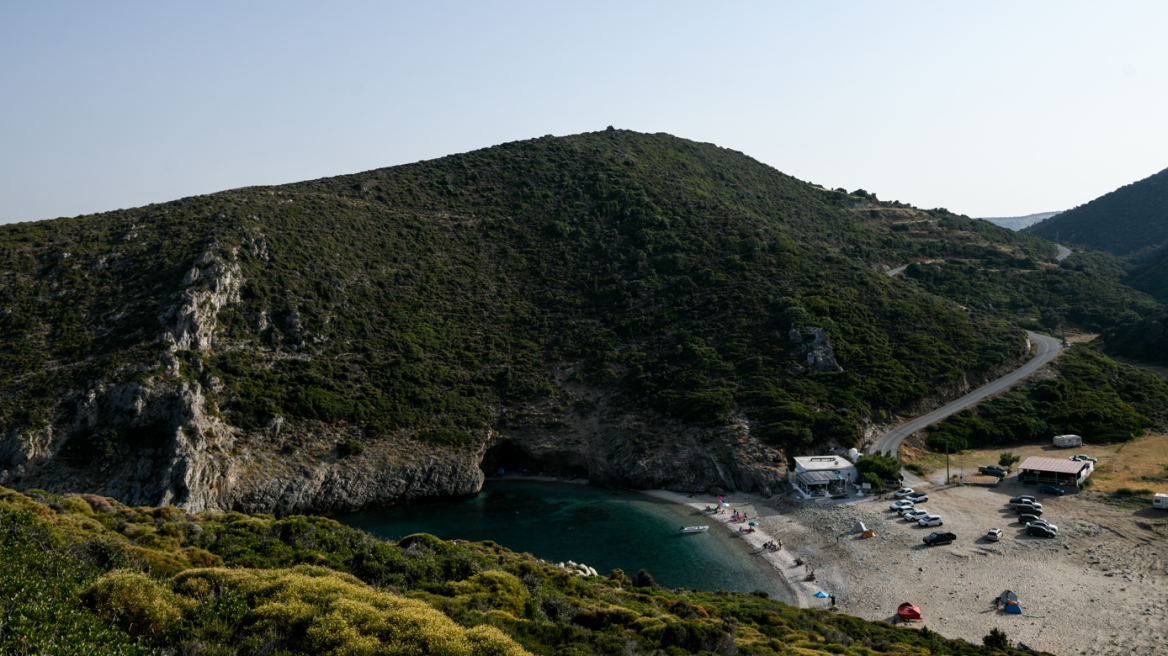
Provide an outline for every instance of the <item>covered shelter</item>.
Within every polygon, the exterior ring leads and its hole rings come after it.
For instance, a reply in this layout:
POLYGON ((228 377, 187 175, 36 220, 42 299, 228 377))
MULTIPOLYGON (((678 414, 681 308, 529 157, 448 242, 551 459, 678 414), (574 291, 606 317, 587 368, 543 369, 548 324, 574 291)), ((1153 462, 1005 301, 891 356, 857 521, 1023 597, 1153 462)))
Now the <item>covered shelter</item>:
POLYGON ((804 492, 807 496, 834 496, 848 493, 848 484, 858 482, 858 472, 852 462, 842 456, 832 455, 830 456, 813 456, 795 457, 795 469, 790 472, 791 482, 804 492))
POLYGON ((1027 458, 1019 467, 1019 479, 1021 483, 1036 484, 1073 485, 1078 488, 1093 473, 1094 467, 1090 461, 1074 461, 1066 459, 1050 458, 1033 456, 1027 458))
POLYGON ((901 621, 920 620, 922 619, 921 613, 919 608, 907 602, 905 602, 898 607, 897 616, 901 621))

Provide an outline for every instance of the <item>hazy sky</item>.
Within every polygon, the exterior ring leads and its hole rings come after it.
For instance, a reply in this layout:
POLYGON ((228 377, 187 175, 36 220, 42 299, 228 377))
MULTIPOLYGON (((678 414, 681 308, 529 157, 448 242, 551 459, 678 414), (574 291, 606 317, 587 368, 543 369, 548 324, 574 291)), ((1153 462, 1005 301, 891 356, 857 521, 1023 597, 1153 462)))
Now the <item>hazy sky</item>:
POLYGON ((1168 3, 1004 2, 765 2, 755 3, 667 2, 507 3, 471 2, 1 2, 0 14, 0 223, 46 219, 130 207, 249 185, 278 184, 422 160, 526 138, 617 128, 666 133, 734 148, 801 179, 930 208, 940 206, 972 216, 1009 216, 1069 208, 1168 167, 1168 3))

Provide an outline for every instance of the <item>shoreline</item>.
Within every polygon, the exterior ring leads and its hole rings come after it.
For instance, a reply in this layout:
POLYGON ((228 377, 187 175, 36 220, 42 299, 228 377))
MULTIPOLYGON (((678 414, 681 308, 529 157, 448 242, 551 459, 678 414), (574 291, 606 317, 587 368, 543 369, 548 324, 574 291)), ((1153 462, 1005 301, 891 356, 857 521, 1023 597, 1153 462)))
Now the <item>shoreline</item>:
MULTIPOLYGON (((794 562, 798 556, 786 545, 779 551, 764 550, 762 544, 782 537, 772 536, 759 525, 753 533, 738 535, 732 527, 731 514, 715 515, 704 511, 705 507, 718 504, 717 497, 713 496, 711 501, 701 501, 699 497, 691 497, 680 493, 663 490, 638 490, 639 493, 678 505, 685 506, 698 512, 712 525, 716 523, 754 549, 758 555, 771 566, 797 606, 803 608, 830 608, 830 600, 815 597, 814 593, 821 590, 831 595, 829 590, 824 590, 818 581, 810 582, 805 580, 805 567, 794 562)), ((748 495, 737 501, 752 519, 781 515, 775 508, 759 507, 752 495, 748 495)), ((733 495, 722 495, 727 502, 734 506, 733 495)))

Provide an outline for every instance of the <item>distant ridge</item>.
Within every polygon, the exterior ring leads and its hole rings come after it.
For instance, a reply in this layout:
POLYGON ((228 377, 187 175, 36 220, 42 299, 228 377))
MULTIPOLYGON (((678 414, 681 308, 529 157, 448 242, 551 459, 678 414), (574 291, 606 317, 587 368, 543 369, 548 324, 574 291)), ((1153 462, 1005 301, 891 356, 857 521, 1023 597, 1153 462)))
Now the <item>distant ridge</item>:
POLYGON ((1057 238, 1064 242, 1082 244, 1123 257, 1145 248, 1152 247, 1168 242, 1168 168, 1143 180, 1127 185, 1080 206, 1027 228, 1026 231, 1053 241, 1057 238))
POLYGON ((1018 231, 1029 226, 1061 214, 1063 211, 1049 212, 1037 213, 1023 216, 1003 217, 983 217, 982 219, 1003 227, 1013 230, 1018 231))

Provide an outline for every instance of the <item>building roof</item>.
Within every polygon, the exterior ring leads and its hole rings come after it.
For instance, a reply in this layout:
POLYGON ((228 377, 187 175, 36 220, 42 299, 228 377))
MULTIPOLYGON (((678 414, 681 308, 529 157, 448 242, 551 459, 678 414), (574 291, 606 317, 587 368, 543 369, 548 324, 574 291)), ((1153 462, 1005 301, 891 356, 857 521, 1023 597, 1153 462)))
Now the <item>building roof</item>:
POLYGON ((840 456, 806 456, 795 458, 797 467, 810 471, 833 470, 853 468, 854 466, 852 462, 840 456))
POLYGON ((844 479, 838 473, 827 471, 812 471, 799 473, 797 477, 801 483, 808 484, 837 481, 844 479))
POLYGON ((1032 456, 1027 458, 1019 467, 1020 470, 1025 470, 1049 472, 1072 474, 1078 474, 1082 469, 1090 464, 1089 461, 1073 461, 1066 459, 1048 458, 1032 456))

